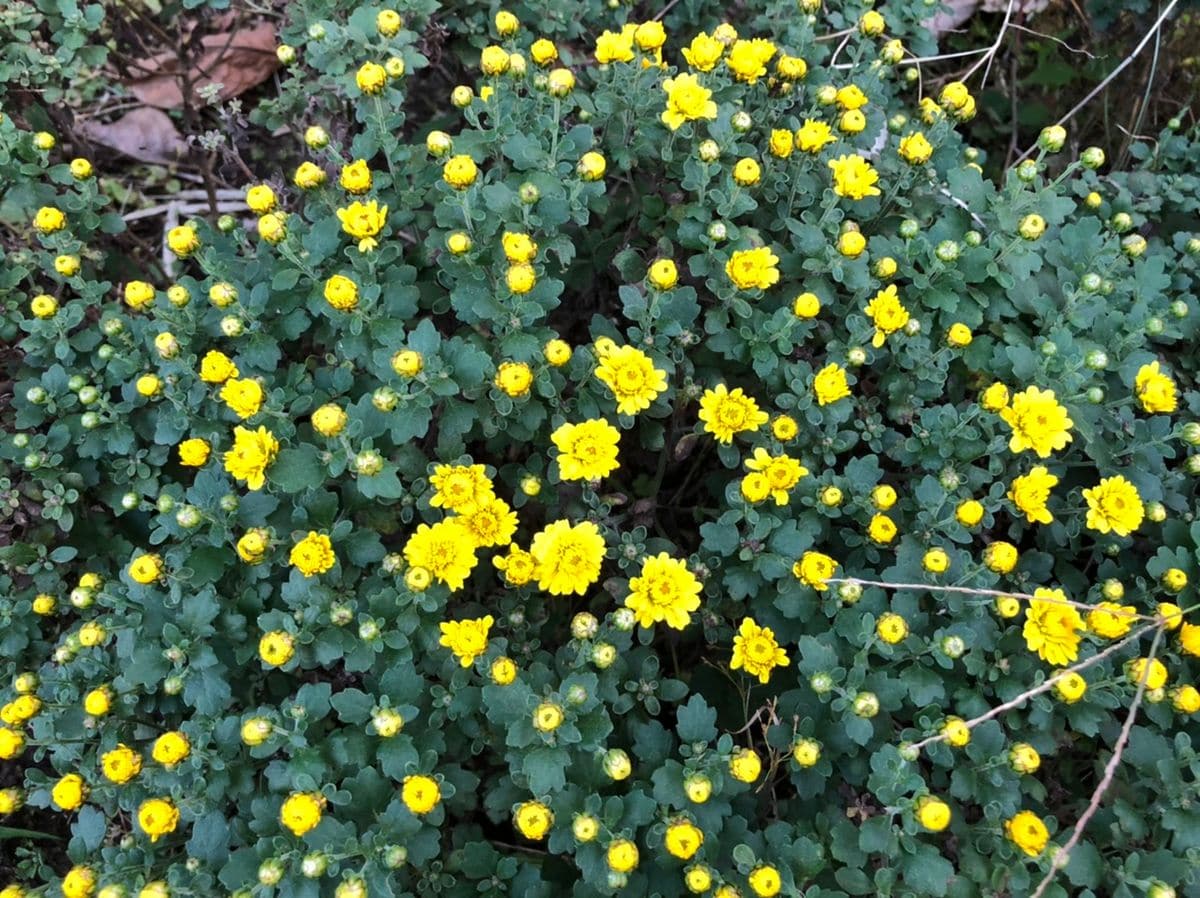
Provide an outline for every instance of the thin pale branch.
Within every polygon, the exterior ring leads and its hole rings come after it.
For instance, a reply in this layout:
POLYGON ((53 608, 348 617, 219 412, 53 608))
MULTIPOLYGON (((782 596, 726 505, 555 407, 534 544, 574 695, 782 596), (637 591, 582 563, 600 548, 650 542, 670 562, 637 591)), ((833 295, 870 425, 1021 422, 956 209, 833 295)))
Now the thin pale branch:
MULTIPOLYGON (((1111 73, 1055 124, 1062 125, 1071 119, 1093 99, 1099 94, 1126 68, 1130 65, 1133 61, 1151 41, 1178 4, 1179 0, 1172 0, 1167 6, 1138 45, 1134 49, 1111 73)), ((1015 161, 1019 162, 1033 154, 1039 148, 1035 142, 1015 161)))
MULTIPOLYGON (((1094 665, 1136 640, 1152 629, 1162 630, 1162 625, 1142 627, 1125 638, 1093 656, 1058 672, 1037 686, 994 708, 964 723, 969 730, 1018 706, 1028 700, 1054 687, 1057 682, 1073 673, 1077 673, 1094 665)), ((938 733, 914 744, 912 748, 919 751, 928 745, 943 741, 948 737, 944 734, 938 733)))
POLYGON ((1055 857, 1048 871, 1030 898, 1040 898, 1052 883, 1058 871, 1069 862, 1071 852, 1080 841, 1087 824, 1097 811, 1104 796, 1113 779, 1128 741, 1139 708, 1145 694, 1152 661, 1155 657, 1165 628, 1159 625, 1156 632, 1139 680, 1137 689, 1112 754, 1106 765, 1103 776, 1092 795, 1087 807, 1077 822, 1068 840, 1055 857))

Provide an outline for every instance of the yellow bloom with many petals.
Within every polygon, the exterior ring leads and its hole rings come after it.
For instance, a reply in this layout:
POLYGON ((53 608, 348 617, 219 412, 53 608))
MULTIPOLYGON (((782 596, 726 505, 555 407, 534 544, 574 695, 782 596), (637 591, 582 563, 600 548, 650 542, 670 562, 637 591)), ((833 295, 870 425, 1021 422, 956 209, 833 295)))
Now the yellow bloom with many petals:
POLYGON ((1037 857, 1045 848, 1049 839, 1048 829, 1039 817, 1031 811, 1023 810, 1005 822, 1004 827, 1006 835, 1022 852, 1031 857, 1037 857))
POLYGON ((191 750, 190 742, 184 733, 177 731, 169 731, 159 736, 155 741, 152 748, 152 756, 155 761, 163 765, 169 769, 187 758, 191 750))
POLYGON ((778 506, 786 505, 789 500, 789 492, 803 477, 808 475, 809 471, 796 460, 787 455, 773 456, 763 448, 759 447, 754 450, 752 458, 746 462, 747 469, 764 475, 767 489, 778 506))
POLYGON ((846 376, 846 370, 836 363, 830 363, 815 374, 813 385, 813 391, 819 405, 823 407, 851 395, 846 376))
POLYGON ((1000 411, 1000 417, 1013 429, 1008 448, 1015 453, 1031 448, 1039 457, 1046 458, 1054 451, 1063 449, 1073 439, 1069 432, 1074 423, 1069 417, 1066 409, 1058 404, 1054 392, 1033 386, 1012 396, 1010 404, 1000 411))
POLYGON ((586 521, 572 526, 568 520, 556 520, 534 535, 529 551, 536 563, 536 576, 539 588, 553 595, 583 594, 599 577, 606 550, 605 541, 596 524, 586 521))
POLYGON ((868 525, 868 535, 874 541, 882 545, 890 544, 897 536, 897 528, 895 522, 886 514, 874 514, 868 525))
POLYGON ((674 629, 684 629, 690 622, 690 613, 697 610, 700 605, 701 583, 682 560, 672 558, 664 551, 643 561, 640 575, 630 580, 630 593, 623 604, 635 612, 639 624, 646 627, 662 621, 674 629))
POLYGON ((33 226, 40 233, 46 235, 54 233, 66 227, 67 220, 65 214, 57 208, 45 206, 38 209, 33 220, 33 226))
POLYGON ((359 288, 355 281, 350 278, 340 274, 334 274, 325 283, 323 293, 324 297, 331 308, 340 311, 350 311, 357 307, 359 300, 359 288))
POLYGON ((1015 478, 1007 494, 1009 498, 1029 523, 1051 524, 1054 518, 1046 506, 1052 489, 1059 482, 1059 478, 1051 473, 1042 465, 1034 467, 1029 473, 1015 478))
POLYGON ((811 119, 806 119, 796 132, 795 139, 796 145, 800 150, 812 154, 818 153, 829 143, 836 142, 838 138, 833 132, 829 124, 823 121, 811 119))
POLYGON ((476 659, 487 652, 488 644, 488 634, 495 620, 490 614, 481 618, 458 621, 441 622, 439 625, 441 633, 439 645, 450 649, 457 658, 463 668, 471 667, 476 659))
POLYGON ((1123 606, 1113 602, 1102 602, 1094 607, 1088 614, 1086 619, 1088 630, 1103 638, 1110 639, 1118 638, 1127 634, 1138 618, 1135 606, 1123 606))
POLYGON ((595 377, 608 386, 617 402, 618 414, 632 415, 644 410, 667 388, 666 372, 656 368, 652 359, 639 349, 629 346, 622 346, 613 349, 602 357, 595 371, 595 377))
POLYGON ((528 234, 521 232, 511 232, 505 231, 502 236, 502 246, 506 259, 512 263, 529 263, 535 259, 538 251, 538 245, 528 234))
POLYGON ((1145 411, 1152 413, 1170 413, 1177 409, 1177 389, 1174 381, 1170 376, 1160 371, 1159 362, 1155 361, 1139 368, 1135 378, 1135 394, 1145 411))
POLYGON ((700 72, 708 72, 715 68, 725 51, 725 45, 720 41, 705 32, 701 32, 694 37, 689 46, 682 49, 682 54, 689 67, 700 72))
POLYGON ((160 838, 173 832, 177 827, 179 819, 179 810, 169 798, 153 798, 145 801, 139 806, 137 814, 138 825, 150 838, 151 842, 155 842, 160 838))
POLYGON ((716 388, 705 391, 700 401, 699 420, 705 424, 704 429, 722 443, 729 444, 736 433, 756 431, 770 419, 768 414, 760 410, 755 400, 738 387, 730 392, 724 384, 718 384, 716 388))
POLYGON ((874 196, 879 196, 881 192, 876 185, 878 181, 878 172, 862 156, 851 154, 832 159, 828 164, 833 174, 834 191, 840 197, 858 200, 874 196))
POLYGON ((440 582, 444 583, 453 591, 461 588, 477 563, 475 539, 463 524, 455 518, 450 518, 431 525, 421 524, 407 542, 403 550, 406 559, 411 566, 425 568, 440 582))
POLYGON ((366 161, 361 158, 344 166, 341 170, 339 180, 341 187, 351 194, 362 195, 371 189, 373 181, 372 174, 366 161))
POLYGON ((621 32, 605 31, 597 38, 595 50, 596 61, 601 64, 607 64, 617 62, 631 62, 634 58, 633 44, 634 40, 635 26, 629 24, 621 32))
MULTIPOLYGON (((95 893, 96 885, 96 872, 89 866, 77 865, 70 868, 64 877, 61 886, 64 898, 90 898, 95 893)), ((24 898, 24 891, 11 898, 24 898)))
POLYGON ((778 269, 779 259, 768 247, 759 247, 754 249, 735 251, 726 264, 725 271, 730 281, 741 290, 761 289, 765 290, 778 282, 781 276, 778 269))
POLYGON ((802 582, 814 589, 820 591, 828 590, 828 580, 836 571, 837 563, 831 556, 815 551, 805 551, 799 560, 794 563, 792 570, 793 575, 802 582))
POLYGON ((764 684, 768 682, 773 668, 789 664, 788 654, 779 646, 771 629, 761 627, 751 618, 743 618, 738 633, 734 639, 733 655, 730 664, 731 669, 744 671, 764 684))
POLYGON ((443 180, 455 190, 464 190, 474 184, 478 176, 478 168, 475 162, 469 155, 461 154, 450 157, 443 165, 443 180))
POLYGON ((371 60, 361 65, 356 74, 355 80, 357 86, 361 92, 367 95, 374 95, 381 92, 387 81, 387 74, 385 68, 371 60))
POLYGON ((337 559, 328 536, 311 530, 307 535, 293 546, 289 558, 290 563, 299 570, 306 578, 327 572, 336 564, 337 559))
POLYGON ((525 838, 535 841, 541 841, 545 838, 554 822, 554 813, 544 804, 537 801, 527 801, 518 806, 513 815, 513 820, 517 829, 525 838))
POLYGON ((853 111, 861 109, 868 105, 869 99, 865 93, 854 83, 838 88, 834 96, 836 104, 844 111, 853 111))
POLYGON ((142 756, 126 745, 119 744, 113 749, 101 755, 101 769, 105 777, 116 784, 123 784, 129 782, 142 770, 142 756))
POLYGON ((320 793, 308 792, 292 792, 282 804, 279 815, 280 823, 296 836, 302 836, 314 829, 321 821, 326 799, 320 793))
POLYGON ((1145 516, 1145 507, 1135 485, 1120 475, 1102 479, 1097 486, 1081 491, 1088 505, 1086 526, 1103 534, 1111 532, 1119 536, 1128 536, 1140 526, 1145 516))
POLYGON ((557 459, 560 471, 560 477, 564 480, 597 480, 607 475, 619 467, 618 452, 619 431, 605 420, 592 418, 579 424, 563 423, 552 433, 551 438, 558 451, 557 459))
POLYGON ((1027 607, 1023 634, 1028 649, 1050 664, 1060 666, 1072 663, 1077 659, 1081 633, 1084 629, 1084 621, 1074 606, 1067 603, 1067 598, 1061 589, 1051 589, 1039 587, 1027 607))
POLYGON ((250 418, 257 414, 261 407, 264 397, 264 390, 257 380, 249 378, 241 379, 231 378, 222 385, 219 395, 229 408, 243 420, 250 418))
POLYGON ((437 781, 429 776, 421 775, 412 775, 404 778, 401 791, 402 800, 409 811, 416 815, 421 816, 430 812, 438 805, 441 799, 440 789, 437 781))
POLYGON ((524 586, 532 580, 536 573, 536 562, 531 553, 521 548, 514 543, 509 546, 506 554, 494 556, 492 560, 495 567, 503 572, 506 585, 517 587, 524 586))
POLYGON ((678 820, 668 825, 664 835, 664 845, 671 856, 683 860, 688 860, 693 857, 704 843, 704 834, 695 824, 687 820, 678 820))
POLYGON ((886 337, 902 328, 908 323, 910 315, 900 299, 895 285, 889 285, 874 296, 864 310, 876 328, 871 344, 877 348, 883 346, 886 337))
POLYGON ((919 165, 928 162, 932 155, 933 148, 923 133, 918 131, 908 135, 900 140, 897 153, 907 162, 912 165, 919 165))
POLYGON ((132 580, 140 584, 147 585, 156 581, 162 576, 163 570, 162 557, 157 554, 152 553, 141 555, 134 559, 129 566, 128 572, 132 580))
POLYGON ((260 490, 265 482, 265 472, 277 455, 280 445, 271 432, 261 426, 256 430, 251 430, 237 426, 234 432, 234 446, 223 455, 224 469, 235 479, 246 482, 247 487, 252 490, 260 490))
POLYGON ((429 482, 436 492, 429 502, 432 507, 464 513, 477 505, 490 501, 494 495, 493 484, 483 465, 437 465, 429 482))
POLYGON ((77 810, 83 803, 89 791, 87 785, 79 774, 71 773, 60 778, 51 789, 51 797, 54 804, 59 808, 66 811, 77 810))
POLYGON ((191 438, 180 443, 177 448, 181 464, 190 467, 202 467, 207 461, 211 452, 210 444, 206 440, 199 438, 191 438))
POLYGON ((268 531, 262 528, 252 528, 240 537, 235 546, 236 551, 240 559, 247 564, 254 565, 261 563, 265 558, 270 546, 270 535, 268 531))
POLYGON ((606 852, 606 861, 608 866, 613 872, 622 874, 629 873, 637 867, 639 860, 639 851, 636 844, 628 839, 617 839, 610 843, 606 852))
POLYGON ((344 208, 337 209, 336 214, 345 233, 359 242, 358 247, 360 251, 365 252, 375 248, 378 244, 376 239, 386 224, 388 209, 387 205, 380 207, 374 199, 366 203, 356 201, 344 208))
POLYGON ((727 66, 737 80, 753 84, 767 73, 766 65, 776 53, 777 49, 773 43, 764 39, 756 38, 751 40, 736 40, 730 48, 725 60, 727 66))
POLYGON ((294 657, 295 649, 295 639, 289 632, 278 630, 265 632, 260 639, 258 648, 260 659, 269 666, 279 667, 287 663, 294 657))
POLYGON ((505 361, 499 365, 494 380, 494 385, 511 398, 520 398, 529 394, 533 381, 533 373, 528 364, 521 362, 505 361))
POLYGON ((685 73, 664 81, 662 86, 667 95, 665 109, 661 115, 662 122, 673 131, 677 129, 686 122, 702 119, 709 120, 715 119, 717 115, 717 105, 712 99, 712 92, 700 84, 695 75, 685 73))
POLYGON ((517 515, 505 501, 496 497, 475 504, 455 518, 471 536, 477 548, 508 545, 516 531, 518 524, 517 515))
POLYGON ((201 380, 207 383, 223 383, 229 379, 239 377, 239 370, 230 358, 218 350, 209 350, 201 360, 200 375, 201 380))

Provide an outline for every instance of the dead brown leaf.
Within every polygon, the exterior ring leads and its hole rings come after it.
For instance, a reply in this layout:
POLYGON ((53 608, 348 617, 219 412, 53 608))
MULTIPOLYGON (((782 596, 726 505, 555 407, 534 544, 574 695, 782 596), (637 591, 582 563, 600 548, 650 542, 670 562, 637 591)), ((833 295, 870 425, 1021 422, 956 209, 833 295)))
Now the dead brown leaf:
POLYGON ((106 124, 96 121, 85 121, 79 124, 79 130, 88 140, 104 145, 143 162, 158 163, 176 162, 188 153, 188 146, 167 114, 156 108, 144 106, 135 109, 115 121, 106 124))
MULTIPOLYGON (((190 99, 193 105, 202 105, 198 91, 214 82, 222 86, 218 97, 222 100, 242 94, 261 83, 271 76, 279 64, 275 55, 276 41, 273 25, 265 23, 253 28, 205 35, 200 41, 201 53, 191 61, 188 73, 190 99)), ((145 104, 165 109, 179 108, 184 105, 184 73, 179 70, 179 60, 174 52, 164 52, 149 58, 139 69, 139 76, 127 82, 128 89, 145 104)))

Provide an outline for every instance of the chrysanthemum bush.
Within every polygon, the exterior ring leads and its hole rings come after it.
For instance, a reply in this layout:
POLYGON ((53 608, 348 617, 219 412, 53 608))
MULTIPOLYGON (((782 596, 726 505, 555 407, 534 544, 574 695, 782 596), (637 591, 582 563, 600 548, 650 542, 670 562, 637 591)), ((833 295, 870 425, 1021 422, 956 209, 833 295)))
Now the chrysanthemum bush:
POLYGON ((1108 176, 1101 148, 1064 155, 1065 130, 1049 128, 1030 157, 993 184, 960 134, 975 110, 968 83, 922 86, 912 48, 929 49, 909 9, 823 8, 771 3, 740 21, 669 29, 613 11, 605 32, 558 46, 506 9, 494 14, 471 72, 431 121, 406 118, 429 10, 322 6, 319 32, 294 10, 279 109, 307 92, 321 114, 291 120, 307 161, 246 186, 244 215, 186 222, 163 236, 176 261, 167 271, 113 284, 95 247, 120 227, 90 164, 3 120, 0 159, 31 195, 26 246, 3 259, 22 354, 4 443, 7 497, 42 507, 4 556, 0 757, 18 783, 0 792, 0 812, 22 822, 68 817, 66 855, 23 849, 4 895, 145 896, 610 895, 1200 895, 1195 600, 1200 395, 1195 388, 1196 183, 1186 139, 1165 134, 1157 167, 1175 167, 1169 217, 1137 176, 1108 176))

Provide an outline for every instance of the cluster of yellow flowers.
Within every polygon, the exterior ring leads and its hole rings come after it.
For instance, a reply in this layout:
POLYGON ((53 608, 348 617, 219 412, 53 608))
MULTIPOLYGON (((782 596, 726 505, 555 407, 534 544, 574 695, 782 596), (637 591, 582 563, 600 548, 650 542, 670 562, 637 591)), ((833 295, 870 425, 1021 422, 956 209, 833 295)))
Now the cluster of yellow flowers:
MULTIPOLYGON (((637 416, 664 411, 673 386, 681 404, 697 400, 692 435, 708 434, 739 481, 725 496, 748 518, 790 505, 814 478, 802 460, 800 414, 758 385, 675 374, 678 359, 649 337, 623 345, 605 336, 578 347, 556 336, 533 348, 545 363, 501 358, 490 375, 496 407, 532 396, 549 370, 598 389, 601 401, 547 420, 548 477, 599 505, 599 490, 630 458, 637 416)), ((520 478, 520 496, 501 497, 496 468, 463 455, 433 462, 416 477, 411 504, 420 520, 385 564, 410 593, 463 591, 488 553, 501 584, 567 598, 588 595, 618 552, 610 520, 555 512, 543 519, 522 510, 544 487, 533 473, 520 478), (547 522, 521 541, 522 518, 547 522)), ((1167 630, 1185 655, 1200 657, 1200 631, 1171 600, 1142 610, 1125 603, 1122 582, 1109 580, 1100 603, 1073 602, 1062 588, 1036 587, 1030 596, 997 592, 994 607, 1001 622, 1024 618, 1020 632, 1028 651, 1053 669, 1055 695, 1066 704, 1081 700, 1089 684, 1077 670, 1081 646, 1123 639, 1142 626, 1167 630)), ((179 463, 191 472, 225 473, 252 492, 265 489, 284 446, 263 420, 283 415, 265 377, 243 376, 236 360, 205 342, 197 370, 175 380, 162 369, 140 373, 133 386, 147 404, 177 398, 194 385, 237 421, 228 434, 185 435, 174 448, 179 463)), ((689 70, 662 79, 655 89, 655 114, 672 138, 695 139, 704 166, 718 164, 722 148, 699 133, 720 118, 731 85, 788 95, 809 75, 807 61, 724 23, 680 48, 689 70)), ((1059 526, 1075 515, 1059 485, 1077 483, 1055 460, 1080 432, 1065 399, 1048 387, 993 384, 982 390, 970 414, 996 429, 1017 463, 1039 458, 1002 490, 1019 525, 1059 526)), ((854 82, 815 90, 819 110, 797 127, 771 128, 760 149, 729 166, 730 190, 750 192, 802 153, 817 163, 832 204, 868 209, 884 192, 877 155, 828 147, 863 131, 872 99, 854 82)), ((339 166, 336 198, 330 172, 310 159, 292 173, 294 187, 327 203, 363 258, 347 249, 316 284, 334 320, 368 320, 375 288, 364 275, 389 235, 389 209, 367 159, 343 159, 331 148, 339 166)), ((684 553, 655 546, 619 557, 628 578, 613 617, 629 625, 685 630, 701 615, 709 569, 684 553)), ((519 657, 499 653, 492 614, 452 619, 459 597, 439 607, 438 658, 504 687, 520 680, 519 657)), ((469 260, 477 248, 470 203, 492 172, 466 150, 470 142, 435 129, 424 147, 441 168, 436 192, 462 208, 462 228, 445 234, 445 258, 469 260)), ((1102 536, 1130 537, 1166 512, 1140 492, 1130 471, 1102 476, 1077 490, 1085 529, 1102 536)), ((920 297, 894 283, 898 262, 884 255, 870 269, 880 283, 855 296, 874 349, 896 351, 919 329, 920 297)), ((740 614, 727 666, 763 686, 802 653, 762 605, 740 614)), ((499 233, 495 291, 515 302, 538 288, 549 238, 525 218, 499 233)), ((726 297, 759 302, 790 270, 756 232, 711 268, 726 297)), ((968 121, 976 101, 960 81, 921 101, 918 114, 930 132, 900 127, 889 156, 915 168, 930 163, 942 120, 968 121)), ((629 64, 649 78, 666 69, 667 32, 649 20, 598 35, 593 54, 603 74, 629 64)), ((738 898, 740 887, 703 861, 706 833, 688 814, 672 814, 661 826, 664 850, 687 864, 680 872, 689 891, 738 898)), ((257 183, 244 193, 266 251, 291 254, 305 225, 269 184, 257 183)), ((867 350, 857 346, 845 360, 816 362, 801 387, 818 409, 849 410, 867 350)), ((1183 714, 1200 713, 1200 692, 1153 656, 1129 661, 1123 679, 1183 714)), ((883 556, 902 537, 897 488, 879 482, 857 500, 863 543, 883 556)), ((605 865, 618 886, 642 861, 638 842, 607 830, 595 814, 579 813, 570 827, 580 845, 603 838, 605 865)), ((306 529, 291 536, 288 563, 305 583, 339 568, 338 530, 306 529)), ((289 622, 262 625, 257 658, 279 678, 311 663, 306 636, 289 622)), ((840 581, 839 600, 850 605, 862 594, 857 580, 834 578, 841 562, 816 547, 787 558, 795 582, 820 595, 840 581)), ((26 727, 45 707, 32 680, 0 709, 0 760, 18 759, 27 748, 26 727)), ((1147 414, 1171 414, 1179 405, 1176 381, 1155 360, 1138 369, 1128 395, 1147 414)), ((298 789, 283 798, 277 824, 299 839, 320 825, 329 805, 323 792, 298 789)), ((870 650, 893 658, 921 641, 902 612, 888 608, 866 630, 870 650)), ((312 431, 328 446, 349 445, 358 411, 333 399, 307 412, 312 431)), ((136 826, 153 843, 180 827, 180 797, 151 796, 136 805, 136 826)), ((367 103, 379 104, 407 71, 395 55, 359 66, 353 82, 367 103)), ((414 772, 401 779, 400 797, 412 815, 436 817, 446 783, 436 774, 414 772)), ((482 48, 480 101, 495 98, 500 75, 525 73, 525 57, 506 43, 482 48)), ((540 37, 527 50, 557 104, 577 83, 552 42, 540 37)), ((1039 857, 1049 844, 1049 827, 1032 811, 1022 809, 1003 823, 1004 834, 1025 856, 1039 857)), ((281 541, 271 527, 249 527, 224 549, 248 566, 268 565, 281 541)), ((129 785, 143 773, 142 749, 122 742, 100 756, 100 774, 109 784, 129 785)), ((177 577, 160 550, 135 553, 125 572, 148 595, 177 577)), ((552 807, 537 797, 514 805, 513 824, 526 840, 544 841, 556 825, 552 807)), ((213 279, 206 285, 210 305, 229 312, 220 329, 228 338, 241 334, 242 299, 235 283, 213 279)), ((996 538, 976 549, 981 570, 1006 578, 1016 570, 1021 553, 1016 544, 996 538)), ((679 287, 680 268, 664 249, 649 263, 644 288, 661 301, 679 287)), ((49 790, 56 808, 77 811, 89 798, 89 777, 82 770, 61 776, 49 790)), ((912 802, 913 817, 929 833, 946 830, 954 813, 943 798, 922 794, 912 802)), ((193 748, 183 731, 158 735, 150 756, 167 771, 188 760, 193 748)), ((196 226, 171 228, 165 240, 177 257, 205 268, 205 247, 196 226)), ((978 543, 988 496, 958 495, 952 519, 978 543)), ((779 867, 760 861, 741 879, 757 898, 772 898, 785 887, 779 867)), ((152 283, 131 279, 120 291, 130 313, 153 318, 160 291, 152 283)), ((753 784, 762 776, 763 761, 752 748, 738 748, 722 759, 734 781, 753 784)), ((945 546, 926 544, 918 556, 936 589, 958 561, 945 546)), ((534 731, 548 737, 570 720, 562 705, 547 697, 529 715, 534 731)), ((121 699, 111 682, 88 688, 80 704, 89 718, 103 719, 121 699)), ((396 377, 423 385, 428 357, 406 347, 390 358, 396 377)), ((79 864, 62 881, 66 898, 91 898, 98 883, 92 867, 79 864)), ((973 723, 951 715, 939 723, 938 739, 957 749, 970 744, 973 723)), ((69 229, 68 215, 48 205, 38 210, 31 226, 46 238, 69 229)), ((576 159, 576 186, 604 178, 608 161, 591 150, 576 159)), ((847 221, 834 246, 844 260, 866 252, 869 238, 847 221)), ((794 741, 790 757, 801 770, 820 764, 822 742, 805 736, 794 741)), ((1022 776, 1036 773, 1042 760, 1031 744, 1015 743, 1008 764, 1022 776)), ((271 720, 257 716, 242 721, 241 740, 259 746, 277 731, 271 720)), ((390 739, 406 724, 399 711, 375 708, 371 732, 390 739)), ((821 316, 822 297, 807 289, 790 303, 797 323, 821 316)), ((614 781, 631 775, 629 754, 616 748, 604 755, 604 771, 614 781)), ((690 774, 683 786, 690 802, 708 802, 713 786, 704 775, 690 774)), ((840 486, 817 488, 815 502, 832 515, 848 501, 840 486)), ((181 355, 180 338, 165 329, 152 342, 164 362, 181 355)), ((880 711, 879 697, 862 691, 851 697, 853 714, 869 719, 880 711)), ((972 345, 969 325, 955 321, 943 334, 950 351, 972 345)), ((885 37, 887 21, 869 10, 855 26, 868 39, 885 37)), ((404 28, 399 14, 383 9, 375 22, 382 38, 392 39, 404 28)), ((1188 586, 1187 572, 1171 567, 1161 578, 1162 590, 1174 598, 1188 586)), ((91 621, 77 631, 80 646, 102 645, 110 634, 91 621)), ((378 474, 384 460, 374 451, 357 454, 354 474, 378 474)), ((58 301, 43 293, 30 302, 36 319, 54 319, 58 301)), ((519 19, 502 10, 493 23, 504 42, 519 32, 519 19)), ((396 392, 382 386, 370 399, 380 413, 398 409, 396 392)), ((894 66, 907 52, 895 39, 882 42, 878 59, 894 66)), ((1047 224, 1039 215, 1023 218, 1019 235, 1036 240, 1047 224)), ((0 790, 0 816, 21 806, 21 790, 0 790)), ((190 302, 188 289, 175 283, 165 293, 174 309, 190 302)), ((325 150, 329 136, 317 126, 305 135, 310 149, 325 150)), ((78 271, 79 258, 65 253, 54 264, 63 275, 78 271)), ((49 615, 58 599, 39 594, 33 610, 49 615)), ((465 108, 475 100, 470 88, 459 88, 454 104, 465 108)), ((73 161, 73 177, 92 177, 86 160, 73 161)), ((78 588, 100 589, 99 575, 87 574, 78 588)))

